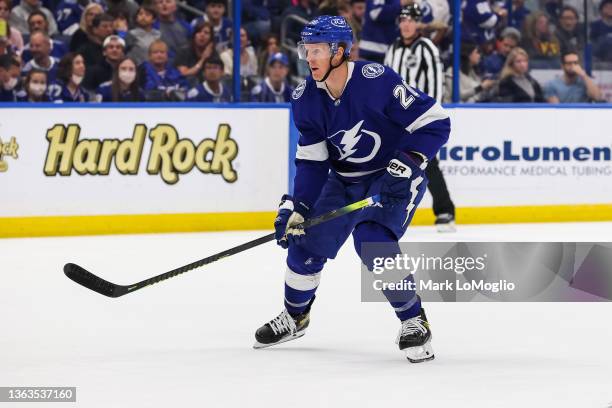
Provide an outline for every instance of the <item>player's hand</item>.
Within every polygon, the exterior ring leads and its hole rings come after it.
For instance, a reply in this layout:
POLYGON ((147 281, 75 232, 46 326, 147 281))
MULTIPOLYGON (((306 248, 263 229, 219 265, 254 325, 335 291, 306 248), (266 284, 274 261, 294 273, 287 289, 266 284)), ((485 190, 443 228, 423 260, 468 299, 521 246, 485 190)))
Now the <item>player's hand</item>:
POLYGON ((382 180, 380 195, 382 205, 391 207, 403 203, 411 198, 414 191, 411 191, 411 183, 419 177, 426 179, 424 172, 427 165, 427 160, 415 153, 410 155, 402 152, 397 152, 395 158, 390 161, 386 172, 381 176, 382 180))
POLYGON ((289 195, 283 195, 274 224, 275 230, 275 238, 278 245, 285 249, 294 244, 299 244, 304 240, 306 232, 303 227, 296 225, 303 223, 305 215, 308 213, 308 208, 302 203, 298 202, 294 202, 293 198, 289 195))

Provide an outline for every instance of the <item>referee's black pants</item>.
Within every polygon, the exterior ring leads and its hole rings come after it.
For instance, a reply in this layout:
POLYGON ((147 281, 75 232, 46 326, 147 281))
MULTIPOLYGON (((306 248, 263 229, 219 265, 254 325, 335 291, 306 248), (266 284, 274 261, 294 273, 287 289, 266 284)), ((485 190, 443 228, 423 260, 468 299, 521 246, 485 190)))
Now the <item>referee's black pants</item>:
POLYGON ((439 163, 437 157, 434 157, 428 164, 426 168, 426 174, 429 180, 428 187, 433 199, 433 211, 436 216, 446 213, 455 215, 455 208, 450 196, 442 173, 439 167, 439 163))

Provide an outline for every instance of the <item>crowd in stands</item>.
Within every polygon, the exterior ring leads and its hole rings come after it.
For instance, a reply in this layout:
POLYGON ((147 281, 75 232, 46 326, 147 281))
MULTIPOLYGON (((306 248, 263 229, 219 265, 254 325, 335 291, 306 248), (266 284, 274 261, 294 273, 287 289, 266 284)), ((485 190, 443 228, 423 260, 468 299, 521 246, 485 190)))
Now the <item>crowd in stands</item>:
MULTIPOLYGON (((228 102, 232 101, 231 80, 233 69, 232 26, 226 0, 187 0, 182 8, 174 0, 0 0, 0 102, 124 102, 169 101, 228 102)), ((583 0, 462 0, 459 96, 462 102, 602 102, 602 93, 584 67, 583 55, 587 41, 591 44, 594 66, 609 70, 612 65, 612 0, 587 0, 587 20, 583 0), (531 69, 557 69, 558 77, 541 84, 530 75, 531 69)), ((452 93, 452 0, 242 0, 240 44, 241 100, 255 102, 288 102, 293 88, 308 74, 308 67, 298 59, 295 50, 304 23, 321 14, 342 15, 351 25, 356 36, 350 58, 383 62, 386 51, 399 35, 398 15, 402 6, 417 1, 424 12, 419 25, 420 34, 431 39, 438 48, 445 73, 444 101, 450 101, 452 93)))

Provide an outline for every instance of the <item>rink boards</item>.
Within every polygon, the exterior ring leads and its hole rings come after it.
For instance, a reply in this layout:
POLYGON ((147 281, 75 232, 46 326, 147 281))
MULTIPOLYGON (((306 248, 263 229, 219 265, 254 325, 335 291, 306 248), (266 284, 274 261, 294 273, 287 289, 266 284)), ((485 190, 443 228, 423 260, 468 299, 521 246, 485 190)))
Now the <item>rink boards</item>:
MULTIPOLYGON (((288 105, 160 105, 85 107, 44 106, 26 109, 15 104, 3 110, 0 121, 0 185, 3 191, 0 209, 0 237, 248 229, 269 229, 279 197, 289 189, 293 175, 292 163, 298 136, 291 122, 288 105)), ((458 222, 464 223, 612 220, 612 109, 605 105, 597 109, 565 108, 491 108, 477 107, 448 109, 452 119, 452 138, 439 154, 440 164, 458 211, 458 222)), ((417 213, 414 223, 427 224, 433 221, 428 196, 417 213)))

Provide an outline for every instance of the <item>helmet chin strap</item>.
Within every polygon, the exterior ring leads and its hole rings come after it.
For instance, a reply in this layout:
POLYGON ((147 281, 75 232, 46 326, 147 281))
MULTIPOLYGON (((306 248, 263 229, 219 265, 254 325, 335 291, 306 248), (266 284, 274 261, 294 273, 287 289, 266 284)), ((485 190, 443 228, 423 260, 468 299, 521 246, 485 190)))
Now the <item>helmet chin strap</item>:
POLYGON ((332 62, 334 57, 335 56, 330 57, 329 64, 330 62, 330 66, 325 74, 321 80, 314 80, 317 82, 324 82, 326 81, 333 70, 341 66, 347 59, 346 55, 343 54, 341 62, 338 65, 334 66, 332 62))

